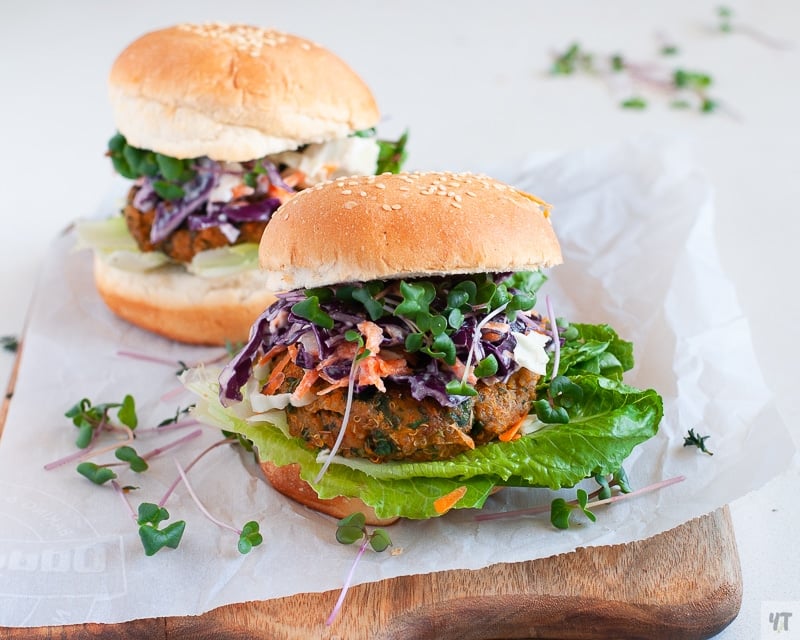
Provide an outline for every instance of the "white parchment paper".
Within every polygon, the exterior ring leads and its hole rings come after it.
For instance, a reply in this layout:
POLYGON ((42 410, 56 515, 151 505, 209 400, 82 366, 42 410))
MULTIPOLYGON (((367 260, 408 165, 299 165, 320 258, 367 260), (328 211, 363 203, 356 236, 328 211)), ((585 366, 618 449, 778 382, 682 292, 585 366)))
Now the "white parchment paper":
MULTIPOLYGON (((398 554, 366 554, 356 573, 356 583, 395 576, 534 559, 586 546, 626 542, 654 535, 721 506, 758 487, 787 467, 793 455, 793 444, 772 403, 753 352, 748 323, 719 264, 713 239, 713 191, 683 145, 651 139, 638 140, 548 159, 532 157, 519 168, 495 175, 550 201, 565 260, 541 291, 555 301, 556 314, 584 322, 607 322, 635 343, 636 367, 626 380, 632 385, 658 388, 665 400, 665 417, 658 436, 638 448, 625 466, 636 488, 681 474, 688 480, 660 491, 597 510, 597 523, 579 523, 563 533, 552 528, 547 516, 476 523, 471 512, 454 512, 430 522, 401 522, 389 530, 398 554), (708 435, 712 457, 681 445, 689 427, 708 435)), ((189 433, 195 426, 161 435, 146 430, 192 401, 174 378, 178 361, 193 363, 217 355, 220 351, 175 345, 129 326, 108 312, 93 289, 90 254, 72 252, 73 234, 55 239, 31 309, 17 385, 0 446, 0 626, 34 626, 88 622, 117 622, 144 617, 198 614, 228 603, 340 588, 356 551, 334 542, 334 521, 289 502, 260 481, 234 448, 217 448, 189 473, 194 487, 215 516, 238 526, 251 519, 260 521, 265 543, 244 557, 236 549, 236 537, 204 519, 182 486, 166 502, 172 520, 184 519, 188 524, 181 547, 145 557, 134 522, 111 488, 93 486, 74 471, 75 463, 45 472, 44 465, 74 451, 75 429, 62 413, 83 396, 98 402, 119 400, 128 392, 137 398, 140 422, 137 450, 142 453, 189 433), (121 349, 154 355, 174 363, 165 365, 118 355, 121 349)), ((217 431, 203 426, 200 438, 153 461, 146 475, 121 472, 121 483, 138 486, 131 502, 158 501, 176 475, 173 455, 185 465, 205 446, 220 438, 217 431)), ((506 490, 489 500, 487 511, 550 503, 553 494, 540 490, 506 490)))

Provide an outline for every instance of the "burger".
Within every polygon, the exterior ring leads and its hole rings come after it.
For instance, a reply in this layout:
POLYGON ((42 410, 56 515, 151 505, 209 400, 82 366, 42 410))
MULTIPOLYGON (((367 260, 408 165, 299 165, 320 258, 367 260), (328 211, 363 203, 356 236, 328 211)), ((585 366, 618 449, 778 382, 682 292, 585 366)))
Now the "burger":
POLYGON ((186 373, 185 382, 198 396, 194 415, 252 442, 265 477, 279 491, 310 507, 340 517, 360 510, 373 522, 437 517, 454 508, 480 508, 499 487, 572 487, 587 478, 616 475, 635 446, 656 434, 663 406, 656 391, 636 389, 622 382, 622 374, 633 366, 632 346, 607 325, 589 325, 555 318, 553 302, 536 304, 545 271, 563 261, 546 202, 486 176, 458 173, 410 173, 336 179, 306 190, 278 209, 260 242, 260 262, 270 289, 283 291, 253 325, 246 346, 218 373, 201 368, 186 373))
POLYGON ((245 340, 251 323, 274 298, 257 269, 258 242, 274 211, 296 193, 322 181, 342 175, 396 171, 404 158, 405 135, 395 143, 376 139, 375 129, 380 113, 367 86, 346 63, 320 45, 296 36, 253 26, 214 24, 183 24, 145 34, 127 47, 114 62, 109 79, 110 100, 118 132, 110 139, 108 153, 116 173, 132 181, 121 215, 78 225, 79 244, 95 249, 94 274, 98 291, 111 310, 124 319, 156 333, 187 343, 220 344, 245 340))

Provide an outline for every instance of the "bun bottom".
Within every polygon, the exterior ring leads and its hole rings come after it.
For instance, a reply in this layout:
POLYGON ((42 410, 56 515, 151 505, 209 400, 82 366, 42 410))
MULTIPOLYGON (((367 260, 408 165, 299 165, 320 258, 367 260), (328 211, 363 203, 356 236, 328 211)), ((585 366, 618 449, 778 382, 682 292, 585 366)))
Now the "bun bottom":
POLYGON ((145 272, 134 272, 117 268, 96 254, 94 260, 94 277, 98 292, 111 311, 121 318, 137 326, 170 339, 191 344, 217 346, 246 341, 253 321, 275 300, 275 295, 264 287, 263 277, 259 271, 251 270, 228 276, 205 278, 190 274, 181 266, 171 265, 145 272))
POLYGON ((334 517, 341 519, 353 513, 360 512, 366 516, 366 524, 386 526, 395 522, 400 518, 378 518, 372 508, 359 499, 341 496, 330 499, 320 499, 311 486, 300 477, 300 466, 295 464, 279 467, 268 461, 260 461, 260 465, 266 478, 275 489, 284 495, 307 507, 334 517))

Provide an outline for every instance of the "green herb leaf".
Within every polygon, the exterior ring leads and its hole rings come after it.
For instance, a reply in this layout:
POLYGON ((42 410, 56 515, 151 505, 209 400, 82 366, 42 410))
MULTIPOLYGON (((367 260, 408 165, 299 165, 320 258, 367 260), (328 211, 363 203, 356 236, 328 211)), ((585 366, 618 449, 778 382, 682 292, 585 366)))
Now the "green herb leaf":
POLYGON ((397 173, 401 171, 403 165, 407 159, 408 154, 406 148, 408 140, 408 131, 406 130, 397 141, 378 140, 379 150, 375 173, 378 175, 386 172, 397 173))
POLYGON ((342 544, 352 544, 363 538, 366 533, 365 524, 366 526, 366 519, 364 514, 360 512, 356 512, 338 521, 337 525, 336 536, 337 541, 342 544))
POLYGON ((126 445, 118 448, 115 451, 115 455, 120 461, 128 462, 131 470, 137 473, 145 472, 149 468, 147 462, 137 454, 134 448, 126 445))
POLYGON ((260 532, 258 522, 254 521, 249 521, 243 526, 238 543, 238 550, 242 555, 249 553, 253 547, 258 546, 263 542, 263 537, 260 532))
POLYGON ((478 395, 476 390, 468 384, 457 379, 448 382, 445 387, 446 392, 451 395, 472 397, 478 395))
POLYGON ((135 408, 134 398, 130 394, 126 394, 117 413, 117 417, 121 423, 127 426, 131 429, 135 429, 138 423, 138 419, 135 408))
POLYGON ((581 387, 573 382, 566 376, 561 375, 556 377, 550 382, 549 393, 554 402, 559 406, 569 408, 576 406, 582 402, 583 398, 583 391, 581 387))
POLYGON ((390 538, 384 529, 374 529, 370 537, 370 545, 374 551, 381 552, 387 549, 392 543, 390 538))
POLYGON ((164 520, 169 519, 169 514, 166 508, 157 506, 157 504, 144 502, 140 504, 138 508, 138 516, 137 520, 138 524, 150 524, 155 526, 164 520))
POLYGON ((78 464, 76 469, 78 473, 82 475, 97 485, 101 485, 117 477, 116 473, 111 469, 107 467, 102 467, 92 462, 83 462, 78 464))
POLYGON ((180 179, 184 171, 184 164, 182 160, 161 154, 156 153, 155 158, 159 171, 164 178, 169 181, 176 181, 180 179))
POLYGON ((370 291, 366 288, 355 288, 352 293, 352 297, 363 305, 372 320, 375 321, 383 317, 386 313, 381 302, 374 299, 370 291))
POLYGON ((693 430, 695 429, 688 429, 688 436, 685 436, 683 445, 684 447, 691 446, 697 447, 701 451, 713 457, 713 453, 706 448, 705 442, 711 435, 707 435, 703 436, 693 430))
POLYGON ((419 351, 423 347, 424 343, 424 335, 421 333, 410 333, 406 336, 405 343, 405 348, 408 352, 413 353, 419 351))
POLYGON ((569 421, 569 415, 563 407, 552 406, 548 399, 540 399, 532 403, 534 412, 539 420, 544 423, 553 424, 567 424, 569 421))
POLYGON ((421 351, 435 358, 440 358, 450 365, 454 365, 456 360, 456 347, 451 337, 445 333, 441 333, 435 337, 430 347, 423 347, 421 351))
POLYGON ((152 525, 148 524, 144 524, 139 527, 139 536, 147 556, 152 556, 160 550, 165 547, 176 549, 179 545, 185 530, 186 523, 182 519, 169 525, 163 529, 159 529, 152 525))
POLYGON ((490 354, 480 361, 475 367, 473 373, 478 378, 483 378, 492 376, 498 371, 498 364, 497 360, 493 354, 490 354))
POLYGON ((593 522, 597 521, 594 513, 587 508, 588 498, 587 492, 583 489, 577 489, 577 500, 578 506, 587 518, 593 522))
POLYGON ((181 199, 185 194, 184 189, 178 185, 161 180, 153 181, 153 189, 163 200, 173 201, 181 199))
POLYGON ((551 503, 551 508, 550 521, 556 528, 564 530, 569 529, 569 518, 572 510, 571 506, 567 504, 566 500, 562 498, 556 498, 551 503))
POLYGON ((327 329, 332 329, 334 325, 334 320, 324 311, 320 307, 318 296, 311 296, 293 305, 291 309, 292 313, 298 316, 308 320, 317 325, 327 329))
POLYGON ((403 301, 397 306, 394 312, 396 316, 402 315, 414 319, 420 314, 425 314, 429 313, 429 305, 435 298, 436 292, 434 286, 429 282, 425 281, 418 283, 411 283, 404 280, 400 282, 400 291, 403 297, 403 301))
POLYGON ((19 340, 14 336, 9 335, 0 337, 0 344, 3 350, 11 352, 17 352, 19 347, 19 340))
POLYGON ((645 99, 641 97, 632 97, 621 102, 620 105, 622 108, 638 110, 642 110, 647 107, 647 103, 645 99))

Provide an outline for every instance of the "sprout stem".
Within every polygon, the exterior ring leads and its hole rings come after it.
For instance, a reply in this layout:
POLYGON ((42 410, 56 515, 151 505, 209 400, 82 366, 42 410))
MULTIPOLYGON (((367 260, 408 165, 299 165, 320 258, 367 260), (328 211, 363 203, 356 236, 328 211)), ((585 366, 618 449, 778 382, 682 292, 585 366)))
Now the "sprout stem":
POLYGON ((342 607, 346 594, 352 582, 357 564, 365 552, 367 547, 369 544, 369 537, 365 536, 364 540, 360 546, 357 554, 352 564, 346 577, 345 581, 334 608, 325 622, 326 626, 330 626, 334 621, 342 607))
MULTIPOLYGON (((185 471, 187 472, 203 457, 212 450, 224 444, 234 442, 229 437, 212 444, 200 453, 185 467, 185 471)), ((180 482, 182 478, 178 477, 169 487, 157 505, 162 508, 172 493, 180 482)))
POLYGON ((152 450, 142 455, 141 459, 148 460, 161 454, 194 438, 198 437, 202 433, 202 429, 196 429, 190 433, 172 442, 152 450))
POLYGON ((180 476, 187 490, 194 501, 203 514, 210 520, 221 527, 232 531, 241 536, 242 531, 218 519, 211 514, 202 503, 194 491, 184 470, 176 458, 172 458, 176 466, 180 476))
POLYGON ((137 514, 128 500, 126 495, 117 481, 112 479, 111 482, 113 488, 115 492, 120 498, 133 519, 138 523, 138 516, 137 514))

